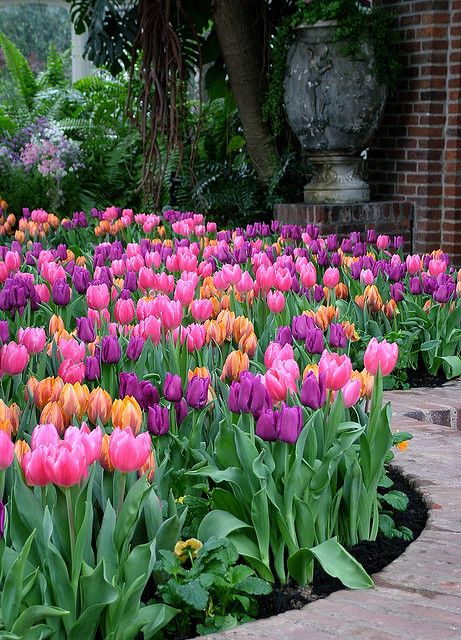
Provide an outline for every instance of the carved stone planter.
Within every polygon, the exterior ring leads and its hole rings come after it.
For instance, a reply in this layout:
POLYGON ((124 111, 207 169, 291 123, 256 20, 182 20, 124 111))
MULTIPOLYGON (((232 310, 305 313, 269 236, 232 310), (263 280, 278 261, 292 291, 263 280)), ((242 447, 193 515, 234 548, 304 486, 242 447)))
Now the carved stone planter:
POLYGON ((305 203, 345 203, 370 201, 369 187, 362 175, 362 160, 360 156, 377 128, 383 111, 387 92, 386 88, 375 76, 373 66, 373 50, 370 44, 363 42, 359 54, 352 58, 344 53, 345 42, 336 38, 336 22, 319 22, 313 25, 298 27, 296 40, 289 52, 284 86, 286 111, 291 128, 297 136, 311 163, 312 175, 304 190, 305 203))

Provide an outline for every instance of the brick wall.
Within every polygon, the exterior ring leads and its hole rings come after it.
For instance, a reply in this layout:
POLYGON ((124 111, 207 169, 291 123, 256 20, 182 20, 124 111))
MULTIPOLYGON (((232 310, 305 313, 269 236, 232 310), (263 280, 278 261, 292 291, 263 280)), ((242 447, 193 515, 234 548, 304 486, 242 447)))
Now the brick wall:
POLYGON ((461 265, 461 120, 460 92, 461 82, 461 0, 375 0, 375 4, 380 4, 398 13, 402 39, 403 76, 396 93, 388 102, 382 124, 370 146, 369 157, 369 178, 373 199, 402 199, 414 202, 414 217, 413 240, 414 250, 420 252, 430 251, 440 246, 461 265))

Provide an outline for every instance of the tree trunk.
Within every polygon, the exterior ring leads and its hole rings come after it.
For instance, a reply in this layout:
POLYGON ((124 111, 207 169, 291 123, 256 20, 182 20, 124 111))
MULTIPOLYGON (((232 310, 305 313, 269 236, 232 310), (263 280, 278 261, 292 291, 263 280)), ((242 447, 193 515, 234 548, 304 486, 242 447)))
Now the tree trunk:
POLYGON ((266 44, 265 39, 265 31, 260 9, 261 4, 259 0, 212 0, 214 22, 230 83, 238 107, 248 151, 262 183, 267 184, 277 168, 277 150, 269 128, 262 120, 262 105, 265 84, 264 53, 266 44))

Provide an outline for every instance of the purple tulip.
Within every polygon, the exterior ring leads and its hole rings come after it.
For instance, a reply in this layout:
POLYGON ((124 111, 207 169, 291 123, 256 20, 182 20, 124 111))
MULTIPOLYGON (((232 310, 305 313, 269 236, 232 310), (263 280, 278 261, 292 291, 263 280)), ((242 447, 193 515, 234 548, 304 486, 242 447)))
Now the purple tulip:
POLYGON ((94 381, 98 379, 101 375, 99 358, 95 356, 88 356, 85 361, 85 376, 86 380, 90 381, 94 381))
POLYGON ((103 363, 108 364, 113 364, 119 362, 121 355, 121 348, 118 339, 114 336, 109 335, 103 337, 101 345, 101 358, 103 363))
POLYGON ((66 278, 57 278, 54 282, 52 286, 52 298, 54 303, 59 306, 66 306, 70 303, 71 290, 67 282, 66 278))
POLYGON ((292 345, 293 341, 292 338, 292 334, 291 330, 289 326, 282 326, 278 327, 275 341, 283 347, 286 343, 292 345))
POLYGON ((145 342, 144 338, 131 335, 126 349, 126 355, 129 360, 135 361, 139 358, 142 352, 145 342))
POLYGON ((6 343, 9 342, 9 325, 7 320, 1 320, 0 323, 0 339, 2 343, 6 343))
POLYGON ((157 389, 151 382, 146 380, 142 380, 139 384, 140 392, 140 396, 139 403, 142 409, 146 410, 147 408, 159 403, 160 399, 159 393, 157 389))
POLYGON ((410 292, 414 295, 420 295, 422 292, 422 286, 421 281, 419 277, 416 276, 409 279, 409 286, 410 292))
POLYGON ((77 329, 77 337, 82 341, 88 344, 94 342, 96 338, 95 325, 94 320, 90 318, 86 317, 81 317, 76 319, 77 329))
POLYGON ((397 302, 401 302, 404 298, 405 288, 403 283, 401 282, 396 282, 396 283, 390 286, 390 294, 393 299, 397 302))
POLYGON ((316 327, 308 330, 305 342, 306 351, 312 354, 321 354, 324 349, 324 338, 322 330, 316 327))
POLYGON ((373 229, 368 229, 367 232, 367 243, 372 244, 373 244, 376 242, 377 236, 376 231, 373 229))
POLYGON ((137 287, 137 277, 136 272, 132 271, 128 271, 125 276, 124 281, 124 288, 127 289, 132 292, 136 291, 137 287))
POLYGON ((183 393, 182 390, 182 384, 180 376, 172 374, 169 372, 167 372, 164 383, 163 388, 163 392, 164 396, 168 401, 173 402, 179 402, 182 398, 183 393))
POLYGON ((320 373, 318 382, 313 371, 310 371, 304 380, 300 394, 300 399, 303 405, 308 407, 314 410, 318 409, 324 405, 326 400, 326 373, 320 373))
POLYGON ((314 286, 314 299, 316 302, 320 302, 324 299, 325 295, 323 289, 320 285, 316 284, 314 286))
POLYGON ((187 417, 188 413, 188 407, 186 402, 183 398, 179 403, 175 403, 174 406, 176 415, 176 419, 178 426, 181 425, 185 418, 187 417))
POLYGON ((185 398, 188 405, 193 408, 197 409, 201 409, 206 406, 208 399, 209 378, 203 378, 195 375, 189 380, 186 391, 185 398))
POLYGON ((350 269, 352 278, 356 280, 360 280, 360 274, 362 270, 362 262, 363 261, 359 260, 358 261, 351 263, 350 269))
POLYGON ((315 328, 313 319, 305 314, 298 316, 294 316, 292 320, 292 333, 294 338, 300 340, 305 340, 309 332, 315 328))
POLYGON ((135 398, 139 403, 141 395, 138 377, 135 373, 121 372, 119 376, 119 395, 118 397, 123 399, 126 396, 131 396, 135 398))
POLYGON ((277 414, 272 410, 266 410, 262 412, 257 421, 256 428, 255 432, 257 436, 264 440, 269 441, 277 441, 277 414))
POLYGON ((333 349, 344 348, 346 345, 346 337, 342 325, 338 323, 331 323, 330 326, 329 344, 333 349))
POLYGON ((283 403, 280 411, 278 415, 277 425, 278 439, 293 445, 297 440, 301 432, 303 427, 302 412, 302 408, 298 406, 290 407, 283 403))
POLYGON ((170 424, 169 419, 169 412, 167 407, 163 407, 158 404, 148 407, 147 428, 152 435, 159 436, 163 436, 168 432, 170 424))
POLYGON ((85 267, 75 266, 72 276, 72 282, 74 287, 78 293, 82 295, 86 293, 90 283, 90 273, 85 267))
POLYGON ((336 251, 338 247, 338 238, 336 234, 331 234, 327 237, 326 244, 328 251, 336 251))

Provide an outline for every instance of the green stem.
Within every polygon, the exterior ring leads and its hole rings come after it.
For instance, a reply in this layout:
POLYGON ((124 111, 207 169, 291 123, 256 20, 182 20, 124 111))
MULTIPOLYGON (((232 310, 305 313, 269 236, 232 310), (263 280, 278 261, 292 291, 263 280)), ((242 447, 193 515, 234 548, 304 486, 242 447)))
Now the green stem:
POLYGON ((125 495, 126 479, 126 473, 121 473, 120 477, 119 492, 118 499, 117 512, 117 516, 119 516, 121 509, 122 508, 125 495))
POLYGON ((65 492, 67 510, 69 527, 69 532, 71 552, 71 563, 73 566, 76 539, 75 522, 71 493, 69 488, 64 488, 64 494, 65 492))

